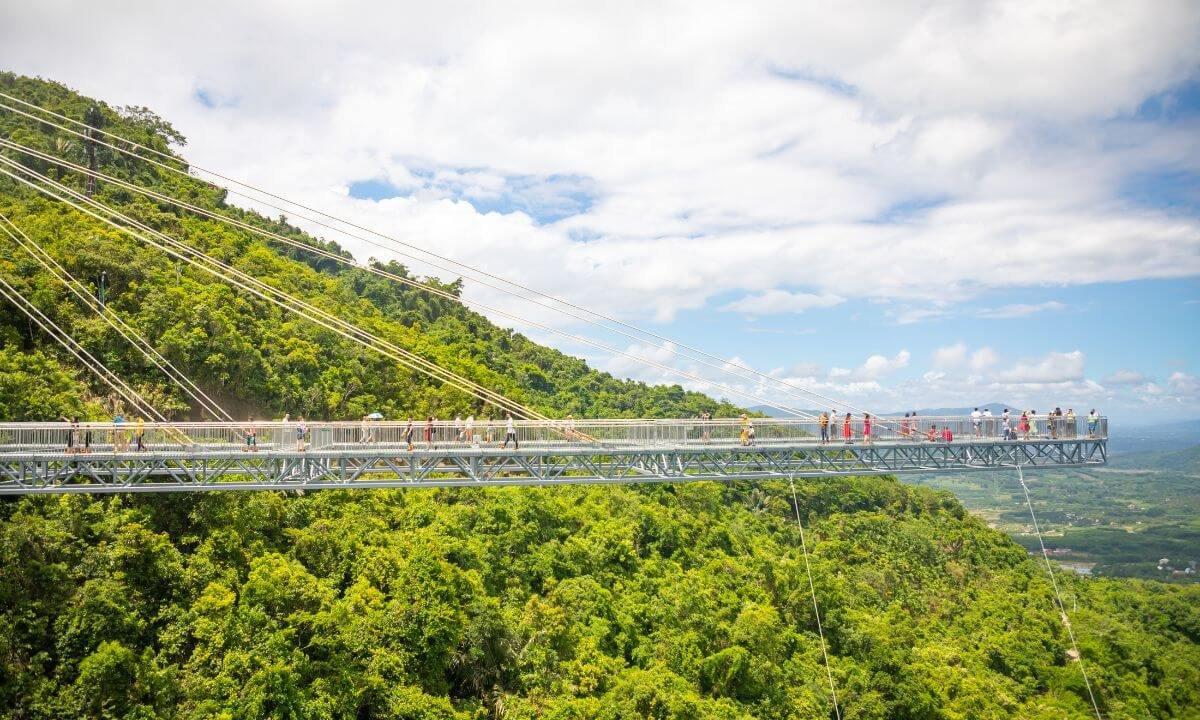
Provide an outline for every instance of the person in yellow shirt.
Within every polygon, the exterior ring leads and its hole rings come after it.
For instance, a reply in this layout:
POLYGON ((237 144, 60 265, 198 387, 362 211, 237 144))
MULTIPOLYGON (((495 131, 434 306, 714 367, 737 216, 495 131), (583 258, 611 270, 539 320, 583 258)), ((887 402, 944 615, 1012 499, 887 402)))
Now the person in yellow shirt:
POLYGON ((136 438, 136 451, 146 451, 146 447, 144 443, 145 431, 145 423, 144 418, 138 417, 136 421, 136 430, 135 434, 136 438))
POLYGON ((740 417, 740 423, 741 427, 740 436, 741 445, 746 447, 749 443, 749 427, 750 425, 748 416, 746 413, 742 413, 740 417))

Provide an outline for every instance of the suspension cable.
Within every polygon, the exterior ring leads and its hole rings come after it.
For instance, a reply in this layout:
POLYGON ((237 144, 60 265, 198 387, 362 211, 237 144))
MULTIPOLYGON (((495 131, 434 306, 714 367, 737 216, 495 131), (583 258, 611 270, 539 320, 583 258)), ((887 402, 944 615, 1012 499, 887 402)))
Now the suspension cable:
POLYGON ((792 496, 797 526, 800 533, 802 552, 812 603, 820 640, 823 661, 831 694, 831 701, 835 714, 836 720, 841 720, 841 716, 825 638, 815 588, 803 526, 801 520, 797 493, 794 481, 794 475, 789 474, 788 478, 792 496))
POLYGON ((431 362, 308 304, 184 244, 174 240, 112 209, 7 158, 0 156, 0 162, 51 185, 69 196, 112 215, 120 220, 163 240, 167 245, 156 242, 115 221, 87 209, 27 179, 1 168, 0 173, 8 176, 136 238, 145 243, 281 307, 344 337, 383 354, 405 366, 451 385, 464 392, 522 417, 544 420, 548 418, 431 362))
MULTIPOLYGON (((436 365, 429 361, 343 321, 336 317, 227 265, 196 249, 174 240, 106 206, 26 168, 18 167, 23 171, 40 178, 79 200, 112 215, 120 220, 163 240, 167 246, 148 239, 109 219, 92 213, 57 195, 51 196, 64 201, 81 211, 93 216, 178 259, 183 260, 225 281, 235 285, 340 335, 381 353, 410 368, 449 383, 467 393, 524 417, 532 414, 522 406, 436 365), (475 391, 463 386, 474 386, 475 391)), ((13 166, 11 161, 0 156, 0 162, 13 166)), ((0 168, 0 173, 12 175, 0 168)))
POLYGON ((1024 480, 1022 467, 1018 462, 1016 466, 1020 486, 1023 491, 1038 540, 1042 555, 1053 589, 1057 605, 1061 615, 1061 619, 1068 633, 1085 685, 1087 692, 1095 713, 1097 720, 1103 720, 1092 686, 1085 668, 1082 654, 1079 649, 1057 582, 1053 569, 1034 510, 1031 499, 1030 493, 1024 480))
POLYGON ((166 376, 205 410, 219 419, 232 421, 232 417, 168 360, 157 351, 149 342, 108 307, 99 303, 76 279, 39 245, 8 218, 0 212, 0 220, 18 232, 19 236, 7 227, 0 225, 6 234, 90 309, 94 311, 166 376))
POLYGON ((0 294, 36 324, 50 337, 61 345, 82 364, 97 375, 114 391, 129 403, 134 409, 146 413, 161 422, 166 422, 166 418, 150 403, 109 369, 52 320, 42 312, 2 277, 0 277, 0 294))
MULTIPOLYGON (((472 276, 473 281, 521 299, 664 350, 677 352, 681 349, 694 353, 806 395, 864 414, 869 411, 759 371, 731 359, 726 359, 692 346, 515 282, 359 225, 200 166, 188 163, 175 156, 144 145, 99 128, 95 128, 72 118, 1 92, 0 96, 100 134, 110 137, 233 184, 259 193, 385 240, 395 245, 406 247, 448 263, 456 267, 497 281, 566 307, 585 313, 596 319, 589 319, 511 290, 496 286, 472 276), (625 328, 670 344, 665 346, 628 333, 618 328, 625 328), (606 326, 597 319, 620 327, 606 326)), ((160 162, 2 103, 0 107, 175 173, 195 179, 188 171, 160 162)), ((377 246, 374 242, 345 230, 241 192, 226 188, 227 192, 295 216, 319 226, 377 246)), ((392 247, 386 250, 448 272, 456 272, 429 260, 407 254, 392 247)), ((891 422, 876 414, 879 425, 889 426, 891 422)), ((699 359, 684 354, 695 362, 699 359)))
MULTIPOLYGON (((725 392, 754 400, 804 419, 815 419, 811 414, 793 407, 772 402, 732 386, 712 382, 696 374, 655 361, 589 338, 557 328, 475 301, 463 298, 438 288, 338 254, 206 209, 187 202, 18 144, 0 138, 0 145, 63 167, 69 168, 106 182, 279 242, 447 299, 493 313, 556 335, 606 351, 697 382, 712 384, 725 392)), ((698 360, 702 364, 724 372, 729 370, 710 362, 698 360)), ((785 390, 785 394, 796 395, 785 390)))

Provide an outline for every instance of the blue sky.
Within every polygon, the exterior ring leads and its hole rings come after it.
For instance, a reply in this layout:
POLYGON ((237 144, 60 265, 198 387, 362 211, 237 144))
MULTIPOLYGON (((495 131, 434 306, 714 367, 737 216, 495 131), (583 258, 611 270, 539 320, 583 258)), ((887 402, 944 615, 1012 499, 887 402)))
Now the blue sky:
MULTIPOLYGON (((86 32, 63 7, 23 5, 0 30, 0 67, 57 79, 117 105, 149 105, 189 137, 191 160, 421 246, 726 357, 736 357, 784 380, 873 409, 1009 402, 1031 406, 1096 406, 1122 419, 1200 417, 1200 42, 1200 7, 1193 2, 1138 4, 979 1, 936 5, 913 0, 829 14, 824 6, 784 2, 734 12, 719 3, 624 8, 546 4, 520 16, 495 8, 379 6, 369 27, 333 7, 305 7, 281 23, 269 7, 230 2, 218 11, 143 3, 132 22, 98 16, 86 32), (187 26, 195 42, 184 46, 144 30, 168 23, 187 26), (154 75, 126 71, 140 61, 155 65, 154 75), (49 27, 61 52, 44 53, 49 27), (126 48, 117 58, 96 44, 126 48)), ((716 372, 679 353, 595 329, 497 292, 468 276, 465 297, 574 333, 583 333, 693 375, 688 378, 519 325, 519 329, 622 376, 802 405, 774 386, 716 372)), ((401 257, 405 246, 322 231, 361 257, 396 257, 417 270, 455 277, 401 257)))

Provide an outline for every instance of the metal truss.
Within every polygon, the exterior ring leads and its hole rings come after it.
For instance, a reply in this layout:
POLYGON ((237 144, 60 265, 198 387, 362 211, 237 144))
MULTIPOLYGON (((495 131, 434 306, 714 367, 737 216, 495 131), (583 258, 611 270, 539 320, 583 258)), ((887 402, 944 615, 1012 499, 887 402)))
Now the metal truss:
POLYGON ((641 483, 997 470, 1024 467, 1076 467, 1106 464, 1105 439, 1045 440, 1005 442, 927 443, 908 442, 868 445, 687 446, 664 448, 602 448, 579 446, 502 451, 489 449, 457 449, 407 452, 403 448, 371 446, 364 448, 302 452, 175 452, 68 454, 57 452, 0 455, 0 495, 354 488, 370 488, 641 483))

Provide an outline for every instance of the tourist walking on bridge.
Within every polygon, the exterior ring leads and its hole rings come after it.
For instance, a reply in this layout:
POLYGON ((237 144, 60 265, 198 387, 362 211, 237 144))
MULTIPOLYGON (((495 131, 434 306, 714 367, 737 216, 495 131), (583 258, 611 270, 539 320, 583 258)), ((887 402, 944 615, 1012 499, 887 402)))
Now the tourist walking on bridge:
POLYGON ((826 413, 822 413, 819 419, 820 435, 820 444, 828 444, 829 440, 829 430, 830 416, 826 413))
POLYGON ((863 443, 867 445, 871 444, 871 417, 869 413, 864 413, 863 430, 863 443))
POLYGON ((308 432, 308 427, 304 416, 302 414, 297 421, 296 430, 296 450, 299 452, 305 452, 306 450, 305 440, 308 432))
POLYGON ((973 433, 976 438, 982 437, 982 414, 978 407, 975 407, 970 415, 973 433))
POLYGON ((67 432, 66 447, 67 454, 76 454, 79 450, 79 422, 77 416, 69 419, 64 416, 60 419, 70 424, 67 432))
POLYGON ((519 450, 519 442, 517 438, 514 421, 510 413, 506 413, 506 437, 501 447, 506 449, 510 440, 513 442, 515 450, 519 450))
POLYGON ((257 451, 257 431, 254 422, 254 416, 249 416, 245 433, 245 441, 246 451, 255 452, 257 451))
POLYGON ((1099 421, 1099 416, 1096 410, 1092 409, 1089 414, 1087 419, 1088 435, 1090 439, 1095 439, 1099 421))
POLYGON ((852 444, 852 417, 850 413, 846 413, 844 418, 843 427, 844 444, 852 444))
POLYGON ((414 448, 413 442, 414 426, 413 419, 409 417, 403 433, 404 441, 407 447, 407 451, 411 452, 414 448))

